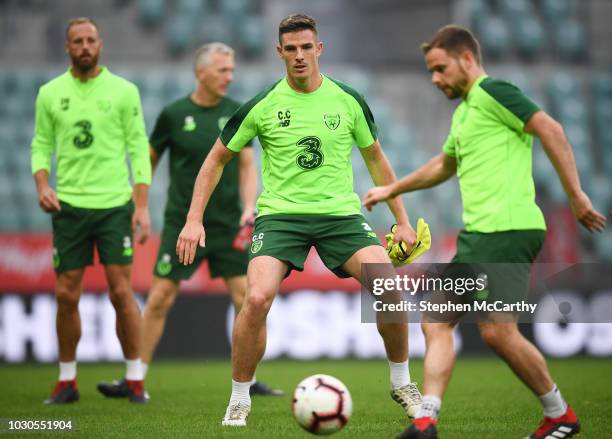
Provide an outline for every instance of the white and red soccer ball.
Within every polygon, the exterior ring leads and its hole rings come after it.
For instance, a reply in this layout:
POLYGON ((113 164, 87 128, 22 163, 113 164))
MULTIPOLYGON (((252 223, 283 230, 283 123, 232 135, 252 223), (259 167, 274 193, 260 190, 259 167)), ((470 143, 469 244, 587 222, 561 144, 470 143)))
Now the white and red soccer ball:
POLYGON ((328 435, 340 430, 345 426, 352 413, 352 399, 346 386, 340 380, 330 375, 318 374, 306 378, 298 384, 294 393, 292 407, 293 415, 300 426, 309 432, 318 435, 328 435))

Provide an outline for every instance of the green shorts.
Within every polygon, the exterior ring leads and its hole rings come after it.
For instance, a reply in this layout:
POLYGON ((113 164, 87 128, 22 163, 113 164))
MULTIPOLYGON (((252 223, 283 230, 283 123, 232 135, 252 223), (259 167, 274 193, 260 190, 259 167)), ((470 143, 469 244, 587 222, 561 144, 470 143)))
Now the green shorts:
POLYGON ((491 302, 499 300, 505 303, 521 301, 527 298, 529 287, 529 277, 532 264, 542 248, 547 232, 543 230, 514 230, 492 233, 484 233, 461 231, 457 240, 457 251, 448 269, 457 271, 457 267, 463 267, 458 271, 469 271, 468 275, 477 275, 482 273, 486 275, 487 288, 480 292, 476 292, 471 299, 484 300, 491 302))
POLYGON ((232 247, 232 243, 239 230, 237 220, 235 227, 215 228, 206 228, 205 248, 198 246, 193 264, 185 265, 179 263, 176 253, 176 244, 184 223, 184 217, 175 219, 166 218, 162 234, 160 246, 154 270, 154 275, 163 278, 167 278, 177 282, 190 278, 204 260, 208 260, 210 276, 227 278, 246 274, 248 263, 248 257, 246 252, 237 251, 232 247))
POLYGON ((105 209, 91 209, 74 207, 64 202, 60 202, 61 210, 52 214, 53 240, 53 258, 54 268, 57 273, 85 267, 94 263, 94 244, 97 249, 101 263, 105 265, 114 264, 124 265, 132 263, 133 253, 132 234, 132 215, 135 208, 131 200, 124 205, 118 207, 105 209))
POLYGON ((251 245, 249 252, 249 260, 259 256, 271 256, 289 264, 288 274, 293 269, 303 271, 305 261, 312 246, 314 246, 325 266, 341 278, 351 277, 342 268, 343 264, 356 252, 362 248, 374 245, 381 245, 376 234, 363 216, 359 214, 344 216, 318 215, 291 215, 276 214, 257 217, 251 245))

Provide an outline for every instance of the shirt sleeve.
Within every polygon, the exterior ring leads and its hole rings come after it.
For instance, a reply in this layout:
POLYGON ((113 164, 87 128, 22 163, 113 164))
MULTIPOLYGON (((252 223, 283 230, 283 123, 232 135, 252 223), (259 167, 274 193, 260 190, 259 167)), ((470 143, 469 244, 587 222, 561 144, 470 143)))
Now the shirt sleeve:
POLYGON ((517 132, 523 132, 525 124, 527 123, 531 116, 541 109, 517 87, 510 82, 494 79, 487 79, 479 85, 492 99, 486 105, 487 109, 502 123, 517 132))
POLYGON ((356 99, 359 106, 357 109, 357 114, 354 126, 354 136, 355 142, 359 148, 364 148, 370 146, 377 140, 377 127, 374 120, 374 117, 368 105, 360 95, 360 99, 356 99))
POLYGON ((41 89, 38 94, 36 101, 35 120, 35 127, 34 134, 31 146, 31 170, 33 174, 40 170, 46 170, 50 173, 52 155, 55 149, 55 136, 52 118, 47 105, 43 89, 41 89))
POLYGON ((253 138, 257 136, 256 107, 250 106, 247 103, 238 109, 226 124, 221 133, 220 138, 223 144, 232 151, 238 153, 246 146, 251 146, 253 138))
POLYGON ((154 128, 149 140, 151 146, 156 152, 160 157, 164 152, 166 148, 170 146, 171 130, 170 121, 165 110, 165 108, 159 115, 155 123, 154 128))
POLYGON ((132 85, 126 92, 126 98, 122 116, 127 151, 130 158, 133 178, 136 185, 140 183, 150 185, 151 181, 151 166, 149 152, 149 145, 145 130, 145 127, 140 98, 138 90, 136 86, 132 85))
POLYGON ((452 133, 449 133, 449 134, 443 146, 442 151, 447 155, 452 157, 456 157, 456 142, 455 138, 452 133))

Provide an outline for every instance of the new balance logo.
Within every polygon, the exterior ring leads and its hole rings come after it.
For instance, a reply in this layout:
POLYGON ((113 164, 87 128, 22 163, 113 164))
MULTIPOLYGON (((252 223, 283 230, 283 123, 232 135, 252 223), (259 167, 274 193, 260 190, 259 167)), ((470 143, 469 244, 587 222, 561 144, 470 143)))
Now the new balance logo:
POLYGON ((291 114, 290 110, 285 110, 287 111, 278 111, 277 113, 277 117, 279 120, 279 127, 288 127, 290 124, 291 114))

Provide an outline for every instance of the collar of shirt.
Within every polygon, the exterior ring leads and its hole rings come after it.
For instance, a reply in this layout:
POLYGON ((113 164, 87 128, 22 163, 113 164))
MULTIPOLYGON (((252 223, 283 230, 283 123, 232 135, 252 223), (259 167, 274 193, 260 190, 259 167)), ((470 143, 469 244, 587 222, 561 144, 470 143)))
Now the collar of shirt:
POLYGON ((320 91, 327 85, 328 80, 325 75, 321 74, 321 79, 322 79, 321 83, 317 89, 310 92, 300 92, 292 88, 289 84, 287 76, 286 75, 283 82, 285 87, 289 92, 291 94, 295 96, 303 97, 307 98, 317 96, 320 91))
POLYGON ((104 66, 100 64, 100 71, 98 75, 92 78, 87 79, 86 81, 82 81, 78 78, 72 75, 71 67, 68 68, 67 72, 69 76, 72 80, 75 86, 80 89, 86 89, 90 88, 99 83, 106 77, 108 73, 108 69, 104 66))
POLYGON ((484 74, 477 79, 472 86, 465 99, 464 99, 468 104, 471 96, 473 91, 481 82, 487 78, 488 78, 488 75, 484 74))

